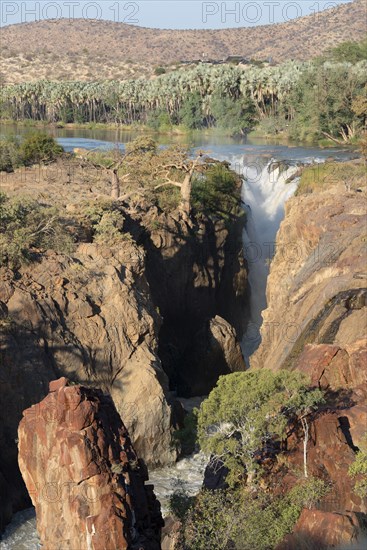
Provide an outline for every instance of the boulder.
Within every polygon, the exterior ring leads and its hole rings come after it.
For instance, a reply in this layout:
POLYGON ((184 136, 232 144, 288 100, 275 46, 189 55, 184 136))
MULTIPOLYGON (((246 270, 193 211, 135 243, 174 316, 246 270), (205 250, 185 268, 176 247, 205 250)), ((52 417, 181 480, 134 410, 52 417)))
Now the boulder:
POLYGON ((203 328, 198 332, 192 342, 191 349, 187 356, 187 364, 185 373, 181 373, 186 385, 192 395, 203 395, 208 394, 215 385, 220 375, 227 374, 233 372, 246 370, 245 364, 235 329, 223 318, 218 315, 204 324, 203 328))
POLYGON ((37 528, 44 550, 85 548, 91 550, 160 549, 160 530, 163 524, 159 505, 150 486, 145 487, 144 482, 148 479, 146 467, 138 458, 127 431, 118 414, 111 398, 98 390, 70 384, 63 378, 50 384, 50 393, 39 403, 25 410, 19 426, 19 466, 36 511, 37 519, 37 528))

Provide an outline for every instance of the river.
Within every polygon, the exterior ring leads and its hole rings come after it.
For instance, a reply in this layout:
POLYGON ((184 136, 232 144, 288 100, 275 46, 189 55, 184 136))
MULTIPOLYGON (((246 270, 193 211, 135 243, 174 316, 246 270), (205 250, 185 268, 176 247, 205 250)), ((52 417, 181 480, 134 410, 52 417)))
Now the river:
MULTIPOLYGON (((295 176, 298 164, 322 162, 331 157, 337 160, 350 159, 351 151, 340 148, 321 148, 294 144, 285 145, 275 141, 270 142, 259 138, 236 139, 195 134, 192 138, 185 136, 164 136, 159 138, 159 144, 163 146, 173 142, 202 149, 212 156, 221 160, 228 160, 233 168, 245 177, 242 192, 243 206, 247 214, 247 223, 243 234, 244 252, 249 268, 249 281, 251 289, 250 321, 242 343, 242 349, 247 362, 260 343, 259 331, 262 320, 261 312, 266 308, 266 282, 277 231, 284 216, 284 205, 287 199, 293 195, 297 187, 299 179, 295 176)), ((198 453, 191 457, 185 458, 172 467, 167 467, 151 472, 151 481, 155 486, 155 492, 162 505, 163 514, 167 513, 169 496, 177 485, 177 480, 181 480, 187 490, 192 494, 197 493, 202 483, 206 460, 202 454, 198 453)), ((108 130, 98 130, 54 129, 50 131, 67 151, 71 151, 74 147, 95 148, 123 147, 125 143, 135 138, 137 134, 108 130)), ((34 511, 30 509, 16 514, 3 536, 0 546, 0 550, 35 550, 40 548, 36 531, 34 511)), ((14 132, 21 135, 30 130, 23 128, 2 127, 1 134, 8 134, 14 132)))

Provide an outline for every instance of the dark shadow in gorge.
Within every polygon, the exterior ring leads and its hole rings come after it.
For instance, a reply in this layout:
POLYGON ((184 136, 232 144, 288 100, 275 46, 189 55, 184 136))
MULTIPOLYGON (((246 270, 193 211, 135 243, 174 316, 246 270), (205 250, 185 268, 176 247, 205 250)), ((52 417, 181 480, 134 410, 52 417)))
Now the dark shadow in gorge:
POLYGON ((217 315, 221 316, 236 329, 238 340, 242 337, 245 325, 248 300, 247 275, 242 249, 242 239, 243 219, 235 216, 229 223, 214 221, 210 218, 192 219, 192 224, 188 225, 181 220, 166 216, 158 231, 160 245, 155 244, 157 241, 141 222, 126 214, 126 228, 147 251, 146 274, 154 304, 158 308, 163 320, 159 336, 159 356, 170 381, 170 389, 183 396, 203 395, 209 392, 215 384, 219 376, 230 372, 223 353, 218 353, 210 366, 205 359, 205 351, 208 321, 217 315))

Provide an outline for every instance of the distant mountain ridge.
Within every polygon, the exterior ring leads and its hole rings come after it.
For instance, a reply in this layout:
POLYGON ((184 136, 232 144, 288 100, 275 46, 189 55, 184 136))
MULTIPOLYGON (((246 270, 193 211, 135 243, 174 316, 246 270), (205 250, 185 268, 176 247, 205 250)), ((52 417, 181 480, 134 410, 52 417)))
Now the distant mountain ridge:
POLYGON ((146 28, 102 20, 68 19, 50 20, 12 25, 2 28, 0 32, 2 56, 6 60, 2 64, 3 81, 33 80, 43 76, 48 78, 67 79, 74 73, 83 80, 95 78, 97 64, 100 78, 111 78, 117 69, 117 77, 123 68, 124 78, 134 71, 126 67, 126 62, 151 66, 198 60, 203 56, 207 59, 221 59, 234 55, 262 60, 271 58, 277 63, 289 59, 307 60, 346 40, 362 40, 366 34, 367 12, 366 0, 356 0, 352 3, 343 4, 316 14, 304 16, 287 22, 264 26, 211 30, 169 30, 146 28), (23 66, 21 79, 16 73, 23 66), (62 76, 58 63, 63 65, 62 76), (83 71, 79 68, 83 59, 83 71))

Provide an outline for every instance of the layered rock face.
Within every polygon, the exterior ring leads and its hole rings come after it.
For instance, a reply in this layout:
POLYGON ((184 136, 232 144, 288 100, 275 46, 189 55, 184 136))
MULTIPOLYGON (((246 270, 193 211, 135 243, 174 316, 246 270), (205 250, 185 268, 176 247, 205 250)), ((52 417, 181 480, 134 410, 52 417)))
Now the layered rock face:
POLYGON ((83 548, 91 550, 160 549, 160 530, 163 524, 159 505, 150 486, 143 485, 148 478, 146 469, 140 461, 132 445, 127 431, 110 397, 99 391, 77 385, 69 386, 65 377, 50 383, 50 392, 44 400, 24 411, 22 420, 19 426, 19 465, 37 514, 37 527, 44 550, 57 548, 70 549, 83 548))
POLYGON ((288 365, 297 358, 307 343, 331 344, 341 338, 348 340, 348 344, 362 337, 365 326, 365 304, 359 290, 366 286, 366 249, 364 237, 365 227, 365 194, 346 193, 344 186, 336 185, 329 189, 312 194, 293 197, 287 202, 285 217, 277 236, 276 253, 271 265, 267 286, 268 307, 263 313, 264 322, 261 330, 262 344, 250 363, 255 367, 278 369, 288 365), (353 322, 349 321, 349 334, 341 324, 354 312, 353 322), (340 326, 342 332, 336 336, 340 326))
MULTIPOLYGON (((354 460, 367 428, 367 312, 365 228, 365 189, 360 193, 345 191, 345 186, 336 184, 323 191, 294 197, 287 202, 285 218, 281 225, 277 238, 276 254, 272 263, 267 288, 268 307, 263 314, 262 341, 260 348, 251 359, 251 365, 256 368, 281 369, 297 369, 309 375, 313 385, 325 390, 326 404, 310 421, 310 437, 307 450, 309 475, 317 476, 331 484, 331 490, 320 504, 321 510, 304 511, 294 533, 316 541, 312 548, 322 548, 355 540, 360 518, 367 513, 367 502, 353 492, 354 483, 348 474, 349 467, 354 460)), ((283 480, 284 487, 292 486, 296 480, 295 471, 302 468, 303 458, 302 432, 296 429, 287 440, 288 473, 283 480)), ((299 548, 300 543, 297 537, 290 537, 283 548, 299 548)))
MULTIPOLYGON (((175 460, 175 454, 170 448, 171 411, 167 396, 168 382, 157 355, 157 336, 161 320, 150 299, 149 289, 144 274, 144 252, 133 243, 127 242, 125 246, 114 251, 106 247, 86 243, 80 245, 73 259, 50 252, 38 264, 34 264, 31 271, 25 271, 20 279, 9 276, 2 284, 2 293, 8 317, 13 323, 8 340, 16 333, 16 351, 21 354, 25 343, 31 339, 32 355, 38 355, 52 373, 51 378, 60 375, 67 375, 74 381, 98 387, 110 391, 119 413, 124 411, 125 421, 139 454, 150 464, 164 464, 175 460)), ((9 372, 14 366, 14 356, 7 355, 7 341, 5 351, 9 372)), ((16 364, 17 376, 26 366, 21 362, 16 364)))

